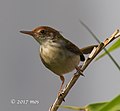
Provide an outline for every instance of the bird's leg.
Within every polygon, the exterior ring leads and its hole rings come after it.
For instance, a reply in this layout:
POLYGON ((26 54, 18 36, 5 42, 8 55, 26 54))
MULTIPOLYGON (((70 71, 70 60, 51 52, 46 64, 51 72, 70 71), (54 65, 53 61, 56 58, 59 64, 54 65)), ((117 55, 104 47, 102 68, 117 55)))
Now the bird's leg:
POLYGON ((62 82, 61 86, 60 87, 58 95, 60 95, 61 94, 64 83, 65 79, 63 75, 61 75, 60 78, 62 82))
POLYGON ((74 74, 77 74, 77 72, 81 74, 81 76, 85 76, 83 74, 80 66, 76 66, 75 69, 78 71, 74 74))
MULTIPOLYGON (((60 78, 62 82, 62 83, 59 90, 58 95, 58 97, 63 95, 62 94, 63 88, 62 90, 64 83, 65 79, 63 75, 61 76, 60 77, 60 78)), ((65 99, 63 98, 64 103, 65 101, 65 99)))

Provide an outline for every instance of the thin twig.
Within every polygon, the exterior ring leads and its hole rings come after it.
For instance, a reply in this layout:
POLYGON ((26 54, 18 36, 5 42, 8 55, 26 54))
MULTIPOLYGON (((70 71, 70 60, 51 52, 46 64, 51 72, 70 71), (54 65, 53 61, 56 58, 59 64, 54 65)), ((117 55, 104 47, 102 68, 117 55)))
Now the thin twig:
POLYGON ((60 94, 56 99, 52 106, 50 107, 49 111, 57 111, 57 110, 63 101, 65 97, 66 97, 70 90, 76 82, 82 73, 94 59, 102 50, 104 48, 115 39, 119 37, 120 37, 120 33, 119 30, 116 30, 112 35, 103 42, 98 45, 98 48, 97 46, 95 50, 93 54, 93 52, 92 50, 93 55, 92 53, 92 56, 88 57, 86 61, 84 63, 81 69, 82 72, 77 72, 79 73, 75 74, 74 75, 71 79, 67 85, 64 89, 61 96, 60 94))
MULTIPOLYGON (((97 42, 100 43, 100 40, 98 38, 92 31, 83 21, 79 20, 80 22, 88 31, 97 42)), ((117 64, 117 60, 116 62, 115 60, 112 56, 107 50, 105 47, 104 50, 107 54, 109 57, 113 62, 119 70, 120 72, 120 67, 118 63, 117 64)), ((116 34, 116 37, 119 37, 119 32, 117 36, 116 34)))

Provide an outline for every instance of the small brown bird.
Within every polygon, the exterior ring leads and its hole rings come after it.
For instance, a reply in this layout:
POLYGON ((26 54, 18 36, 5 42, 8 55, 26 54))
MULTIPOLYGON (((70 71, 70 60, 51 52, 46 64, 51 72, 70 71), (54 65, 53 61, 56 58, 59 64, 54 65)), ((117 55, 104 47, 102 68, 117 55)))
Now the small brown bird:
POLYGON ((86 54, 90 53, 93 48, 96 45, 85 47, 87 48, 80 49, 74 44, 62 36, 59 31, 56 30, 50 27, 46 26, 40 26, 31 31, 19 31, 22 33, 30 35, 40 44, 40 57, 44 65, 50 70, 54 73, 59 76, 62 81, 61 87, 60 88, 60 92, 61 90, 65 80, 63 75, 72 71, 75 69, 79 70, 78 66, 80 62, 85 60, 83 53, 86 54))

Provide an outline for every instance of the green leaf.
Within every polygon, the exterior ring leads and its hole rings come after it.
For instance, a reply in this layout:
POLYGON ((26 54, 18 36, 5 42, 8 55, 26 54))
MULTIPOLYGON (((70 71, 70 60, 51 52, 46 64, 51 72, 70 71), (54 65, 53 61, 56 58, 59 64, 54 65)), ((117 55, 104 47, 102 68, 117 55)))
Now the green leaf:
POLYGON ((100 103, 96 103, 88 105, 87 108, 89 111, 98 111, 98 109, 99 109, 104 106, 104 105, 108 103, 109 102, 104 102, 100 103))
POLYGON ((79 110, 84 110, 85 108, 74 106, 64 106, 60 105, 59 107, 67 109, 81 111, 79 110))
MULTIPOLYGON (((120 39, 119 39, 106 51, 111 52, 120 47, 120 39)), ((104 53, 99 56, 98 56, 96 60, 98 60, 103 57, 107 54, 105 51, 104 53)))
POLYGON ((120 95, 118 95, 118 96, 106 104, 97 111, 120 111, 120 95))
POLYGON ((84 111, 120 111, 120 95, 119 95, 112 100, 108 102, 96 103, 88 105, 84 107, 70 106, 59 106, 62 108, 70 109, 71 110, 84 111))

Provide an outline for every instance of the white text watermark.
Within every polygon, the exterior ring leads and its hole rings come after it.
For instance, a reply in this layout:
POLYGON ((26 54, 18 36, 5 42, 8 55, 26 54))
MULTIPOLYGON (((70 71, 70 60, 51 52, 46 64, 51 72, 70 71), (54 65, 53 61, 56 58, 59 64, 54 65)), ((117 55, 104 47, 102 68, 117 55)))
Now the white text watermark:
POLYGON ((36 105, 40 103, 40 101, 39 100, 31 99, 32 100, 26 99, 12 99, 10 100, 11 104, 22 105, 29 105, 27 104, 36 105))

